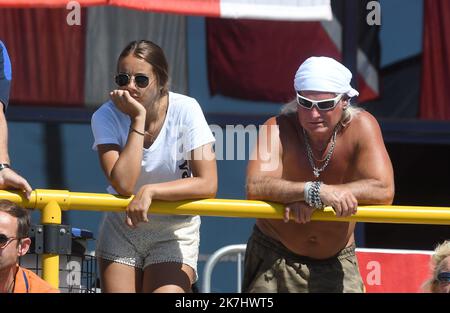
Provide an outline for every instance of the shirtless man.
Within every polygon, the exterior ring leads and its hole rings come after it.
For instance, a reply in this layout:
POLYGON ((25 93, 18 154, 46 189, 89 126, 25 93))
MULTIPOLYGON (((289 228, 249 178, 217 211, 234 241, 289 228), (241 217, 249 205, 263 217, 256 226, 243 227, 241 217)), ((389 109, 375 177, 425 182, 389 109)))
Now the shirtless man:
POLYGON ((247 199, 279 202, 285 204, 285 220, 258 219, 248 243, 245 260, 244 291, 249 292, 363 292, 364 288, 355 255, 354 222, 309 222, 313 211, 330 205, 339 217, 346 217, 355 214, 359 205, 391 204, 394 196, 394 184, 392 164, 386 150, 378 123, 370 113, 351 106, 350 99, 359 93, 350 86, 352 74, 346 67, 333 59, 325 57, 310 57, 299 67, 294 82, 297 98, 282 114, 266 121, 268 140, 259 140, 255 153, 257 157, 250 160, 247 171, 247 199), (271 170, 264 166, 267 161, 279 165, 271 170), (261 155, 260 151, 268 151, 269 160, 261 155), (277 145, 270 144, 270 136, 274 136, 277 145), (293 221, 289 221, 289 214, 295 217, 293 221))

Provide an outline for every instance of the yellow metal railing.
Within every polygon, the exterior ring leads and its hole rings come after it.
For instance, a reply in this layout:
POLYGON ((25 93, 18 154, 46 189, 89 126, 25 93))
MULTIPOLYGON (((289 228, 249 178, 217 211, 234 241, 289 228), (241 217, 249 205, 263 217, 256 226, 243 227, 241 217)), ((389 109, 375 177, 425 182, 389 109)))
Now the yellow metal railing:
MULTIPOLYGON (((30 200, 26 199, 22 193, 15 191, 6 191, 0 190, 0 199, 7 199, 27 208, 42 210, 41 219, 41 224, 61 224, 61 210, 108 211, 124 211, 132 198, 105 194, 70 192, 66 190, 55 190, 37 189, 31 193, 30 200)), ((195 215, 250 218, 258 218, 283 219, 284 206, 280 204, 260 201, 217 199, 178 201, 171 202, 154 200, 150 209, 151 213, 168 214, 195 215)), ((317 221, 342 221, 385 223, 450 225, 450 207, 398 206, 371 205, 358 207, 358 213, 352 216, 343 218, 336 217, 332 208, 328 207, 321 211, 315 211, 311 219, 317 221)), ((43 278, 55 287, 59 286, 58 272, 59 268, 59 255, 43 254, 43 278)))

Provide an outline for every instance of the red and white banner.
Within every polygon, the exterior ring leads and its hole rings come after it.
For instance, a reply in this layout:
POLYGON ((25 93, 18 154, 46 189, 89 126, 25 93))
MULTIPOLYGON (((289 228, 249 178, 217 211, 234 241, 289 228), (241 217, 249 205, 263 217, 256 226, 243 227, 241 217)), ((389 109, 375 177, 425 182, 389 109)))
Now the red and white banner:
POLYGON ((0 0, 0 8, 60 8, 65 7, 71 2, 76 2, 82 6, 103 5, 107 5, 108 0, 79 0, 75 1, 65 0, 0 0))
POLYGON ((418 293, 423 292, 422 286, 427 279, 429 279, 431 274, 430 263, 432 252, 428 251, 401 250, 381 249, 369 249, 357 248, 356 253, 358 260, 360 272, 365 284, 366 292, 371 293, 418 293))
MULTIPOLYGON (((319 21, 309 22, 206 18, 207 34, 208 72, 210 91, 211 95, 221 95, 234 98, 258 101, 267 101, 285 103, 295 99, 295 91, 293 85, 293 78, 300 64, 310 56, 327 56, 342 61, 342 49, 344 1, 334 1, 333 6, 333 13, 335 18, 331 21, 319 21)), ((359 19, 359 35, 357 55, 357 74, 358 85, 357 89, 360 93, 359 102, 363 102, 376 99, 380 95, 379 80, 379 26, 368 25, 365 19, 359 19)), ((367 11, 366 6, 369 0, 360 0, 358 4, 358 16, 364 16, 367 11)))
POLYGON ((77 2, 83 6, 101 5, 105 6, 109 5, 147 11, 188 15, 197 15, 213 17, 258 19, 307 21, 316 20, 332 20, 332 14, 330 0, 234 0, 80 0, 76 1, 60 0, 0 0, 0 7, 18 8, 41 7, 66 7, 69 2, 77 2))
POLYGON ((163 48, 170 65, 171 90, 183 93, 187 93, 186 34, 186 17, 179 15, 151 13, 114 7, 90 7, 81 9, 80 25, 68 25, 67 20, 68 11, 64 8, 54 9, 43 8, 33 9, 0 9, 0 39, 7 48, 12 63, 12 80, 10 100, 13 105, 59 107, 69 107, 98 106, 109 99, 109 93, 115 86, 113 77, 115 72, 117 59, 121 51, 130 41, 144 38, 152 40, 163 48))

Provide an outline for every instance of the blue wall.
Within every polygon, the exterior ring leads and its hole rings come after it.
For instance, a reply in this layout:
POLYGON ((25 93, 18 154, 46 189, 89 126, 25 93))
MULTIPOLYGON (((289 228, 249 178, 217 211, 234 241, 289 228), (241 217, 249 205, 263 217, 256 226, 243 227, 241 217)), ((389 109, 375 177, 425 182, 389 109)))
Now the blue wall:
POLYGON ((423 0, 380 0, 382 14, 380 35, 381 47, 381 66, 383 67, 404 59, 418 54, 422 52, 423 15, 423 0))

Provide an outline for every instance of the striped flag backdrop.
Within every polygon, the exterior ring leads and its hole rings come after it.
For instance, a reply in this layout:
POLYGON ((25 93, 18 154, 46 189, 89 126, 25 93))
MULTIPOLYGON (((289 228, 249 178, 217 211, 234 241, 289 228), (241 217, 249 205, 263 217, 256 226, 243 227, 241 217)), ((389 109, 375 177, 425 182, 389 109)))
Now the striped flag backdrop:
MULTIPOLYGON (((98 106, 108 98, 108 93, 113 87, 113 79, 118 55, 128 42, 143 38, 152 40, 161 46, 166 52, 171 70, 171 89, 178 92, 187 93, 186 36, 186 15, 200 15, 216 17, 245 17, 266 19, 305 20, 331 19, 330 0, 158 0, 145 1, 139 0, 82 0, 75 2, 64 0, 0 0, 0 38, 6 45, 11 58, 13 73, 11 100, 16 104, 43 106, 65 106, 69 107, 98 106), (81 25, 68 25, 67 20, 68 14, 76 3, 81 4, 81 25), (124 8, 131 8, 139 10, 128 10, 124 8), (161 14, 156 12, 179 14, 161 14)), ((211 53, 208 58, 216 58, 211 53)))
MULTIPOLYGON (((221 94, 227 96, 244 99, 261 101, 286 102, 292 100, 295 96, 293 85, 293 77, 300 64, 310 56, 328 56, 342 61, 343 11, 343 1, 333 1, 333 8, 334 18, 330 21, 299 22, 289 21, 240 20, 208 18, 207 23, 208 69, 211 94, 221 94)), ((358 88, 360 92, 359 101, 364 102, 378 97, 379 93, 378 73, 380 52, 378 36, 379 26, 369 26, 366 21, 367 10, 366 5, 368 0, 359 1, 358 27, 359 31, 357 58, 358 88)))
POLYGON ((81 10, 81 25, 69 26, 66 21, 68 11, 64 9, 0 9, 0 39, 6 44, 12 65, 12 82, 11 101, 18 105, 39 106, 62 106, 69 107, 98 106, 108 99, 109 92, 114 86, 113 81, 118 55, 128 42, 138 39, 149 39, 160 45, 165 51, 170 66, 171 90, 184 93, 187 91, 186 40, 185 16, 161 14, 110 7, 88 7, 81 10))
MULTIPOLYGON (((330 0, 78 0, 77 2, 84 6, 97 5, 109 5, 134 9, 164 13, 171 13, 187 15, 198 15, 214 17, 231 18, 255 18, 268 19, 291 20, 309 20, 326 19, 330 20, 332 17, 330 6, 330 0)), ((57 7, 66 6, 69 1, 65 0, 0 0, 0 7, 57 7)))

